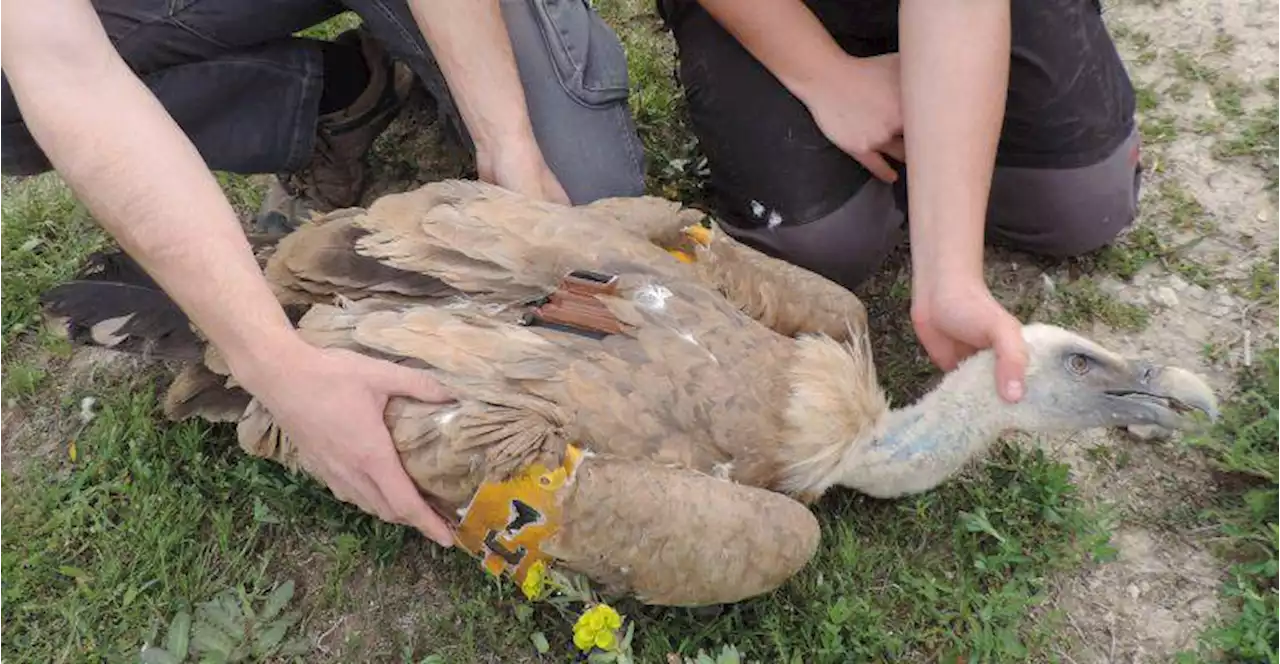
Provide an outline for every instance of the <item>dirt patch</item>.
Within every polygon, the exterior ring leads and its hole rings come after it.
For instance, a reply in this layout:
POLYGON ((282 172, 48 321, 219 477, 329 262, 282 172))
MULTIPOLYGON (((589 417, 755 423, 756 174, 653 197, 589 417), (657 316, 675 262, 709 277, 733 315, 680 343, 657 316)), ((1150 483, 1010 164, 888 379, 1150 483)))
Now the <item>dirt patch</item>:
POLYGON ((1078 662, 1132 662, 1167 661, 1174 651, 1194 648, 1199 630, 1194 628, 1216 615, 1219 565, 1207 552, 1172 535, 1155 532, 1138 527, 1125 527, 1114 533, 1113 542, 1120 554, 1117 560, 1091 573, 1062 584, 1058 603, 1080 640, 1079 648, 1071 657, 1078 662))
POLYGON ((2 428, 0 443, 0 461, 7 475, 14 477, 20 475, 29 460, 50 457, 56 454, 68 454, 71 441, 92 415, 99 391, 122 383, 154 366, 137 357, 95 347, 77 347, 66 357, 60 357, 40 348, 32 347, 8 349, 6 361, 24 363, 43 372, 46 381, 34 396, 5 399, 0 417, 2 428))

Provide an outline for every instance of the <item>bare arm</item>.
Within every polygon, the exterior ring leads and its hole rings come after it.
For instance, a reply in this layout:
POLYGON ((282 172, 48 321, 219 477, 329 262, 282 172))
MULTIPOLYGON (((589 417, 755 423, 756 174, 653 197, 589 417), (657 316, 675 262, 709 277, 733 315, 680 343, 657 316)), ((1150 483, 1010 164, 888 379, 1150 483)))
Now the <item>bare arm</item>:
POLYGON ((534 135, 525 96, 498 0, 411 0, 410 8, 424 37, 430 46, 456 102, 461 116, 476 144, 477 169, 482 179, 528 194, 567 203, 568 198, 546 165, 534 135))
POLYGON ((899 137, 902 127, 897 53, 865 58, 855 58, 843 50, 813 13, 799 0, 700 0, 700 4, 794 95, 804 104, 825 136, 884 182, 893 182, 898 177, 881 154, 894 156, 901 161, 904 157, 899 137))
POLYGON ((990 296, 983 273, 984 229, 996 149, 1003 119, 1010 55, 1009 0, 903 0, 900 9, 902 97, 909 179, 910 232, 913 268, 913 317, 922 341, 938 365, 947 370, 978 348, 994 347, 998 357, 998 387, 1005 398, 1018 399, 1025 359, 1019 323, 990 296))
POLYGON ((900 14, 902 87, 906 147, 909 155, 911 238, 914 263, 923 279, 929 280, 945 273, 946 277, 982 281, 983 234, 996 145, 1002 122, 1010 53, 1009 0, 903 0, 900 14))
POLYGON ((3 7, 3 61, 28 128, 57 170, 99 222, 153 276, 240 371, 301 344, 261 274, 235 214, 196 150, 165 110, 115 52, 89 2, 64 0, 43 2, 12 2, 3 7))
POLYGON ((805 100, 829 82, 830 69, 847 56, 814 14, 799 0, 699 0, 699 4, 779 80, 797 98, 805 100))

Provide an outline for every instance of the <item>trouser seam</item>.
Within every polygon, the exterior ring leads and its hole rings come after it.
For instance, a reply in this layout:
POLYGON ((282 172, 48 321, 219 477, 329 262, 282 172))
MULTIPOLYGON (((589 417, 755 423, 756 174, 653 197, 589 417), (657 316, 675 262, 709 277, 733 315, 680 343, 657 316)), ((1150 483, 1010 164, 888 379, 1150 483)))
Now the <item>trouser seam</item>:
MULTIPOLYGON (((400 36, 412 49, 416 56, 427 59, 433 59, 433 57, 419 42, 418 38, 413 34, 409 33, 393 11, 388 8, 385 3, 378 0, 370 0, 370 4, 394 25, 400 36)), ((410 8, 411 17, 412 15, 412 9, 410 8)), ((417 17, 413 17, 415 21, 417 17)))
POLYGON ((226 43, 209 35, 203 33, 175 16, 167 18, 164 22, 179 28, 196 38, 203 40, 225 51, 235 51, 233 47, 226 43))
POLYGON ((318 114, 319 95, 315 94, 318 86, 323 84, 323 66, 318 67, 312 53, 308 52, 303 61, 304 76, 298 90, 293 123, 295 133, 290 142, 291 150, 286 160, 287 170, 298 170, 308 162, 315 148, 316 128, 318 120, 314 118, 310 123, 303 122, 309 114, 314 115, 310 107, 315 106, 318 114), (308 104, 308 96, 316 97, 313 104, 308 104))

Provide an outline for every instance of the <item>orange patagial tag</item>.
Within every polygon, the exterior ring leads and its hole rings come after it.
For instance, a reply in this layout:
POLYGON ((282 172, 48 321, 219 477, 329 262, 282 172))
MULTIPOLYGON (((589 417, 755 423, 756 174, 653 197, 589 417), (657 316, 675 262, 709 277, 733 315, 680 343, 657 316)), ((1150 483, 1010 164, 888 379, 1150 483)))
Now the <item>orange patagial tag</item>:
POLYGON ((583 455, 577 447, 567 445, 563 465, 550 470, 541 464, 532 464, 518 475, 500 483, 486 483, 481 486, 466 509, 454 539, 460 546, 480 559, 483 567, 493 575, 507 573, 518 583, 523 583, 527 571, 535 562, 549 557, 541 551, 541 544, 559 529, 561 515, 556 500, 558 492, 571 479, 583 455))
POLYGON ((685 263, 693 263, 697 261, 690 253, 681 249, 668 249, 667 251, 679 261, 685 263))

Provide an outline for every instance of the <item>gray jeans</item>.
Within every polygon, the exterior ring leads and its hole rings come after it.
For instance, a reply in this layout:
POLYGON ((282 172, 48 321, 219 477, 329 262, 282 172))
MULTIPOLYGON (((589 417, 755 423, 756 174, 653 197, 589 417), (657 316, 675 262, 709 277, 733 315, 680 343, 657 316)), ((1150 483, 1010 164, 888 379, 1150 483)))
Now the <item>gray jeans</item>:
MULTIPOLYGON (((95 0, 94 5, 113 44, 191 139, 211 169, 242 173, 290 172, 304 167, 312 154, 323 76, 322 56, 315 42, 292 35, 350 8, 392 56, 410 65, 469 147, 472 142, 457 114, 443 77, 404 0, 95 0)), ((628 105, 627 58, 617 37, 584 0, 500 0, 537 140, 549 165, 575 204, 606 197, 641 194, 644 186, 644 155, 628 105)), ((6 78, 3 82, 1 149, 5 174, 34 174, 52 168, 25 126, 6 78)))

